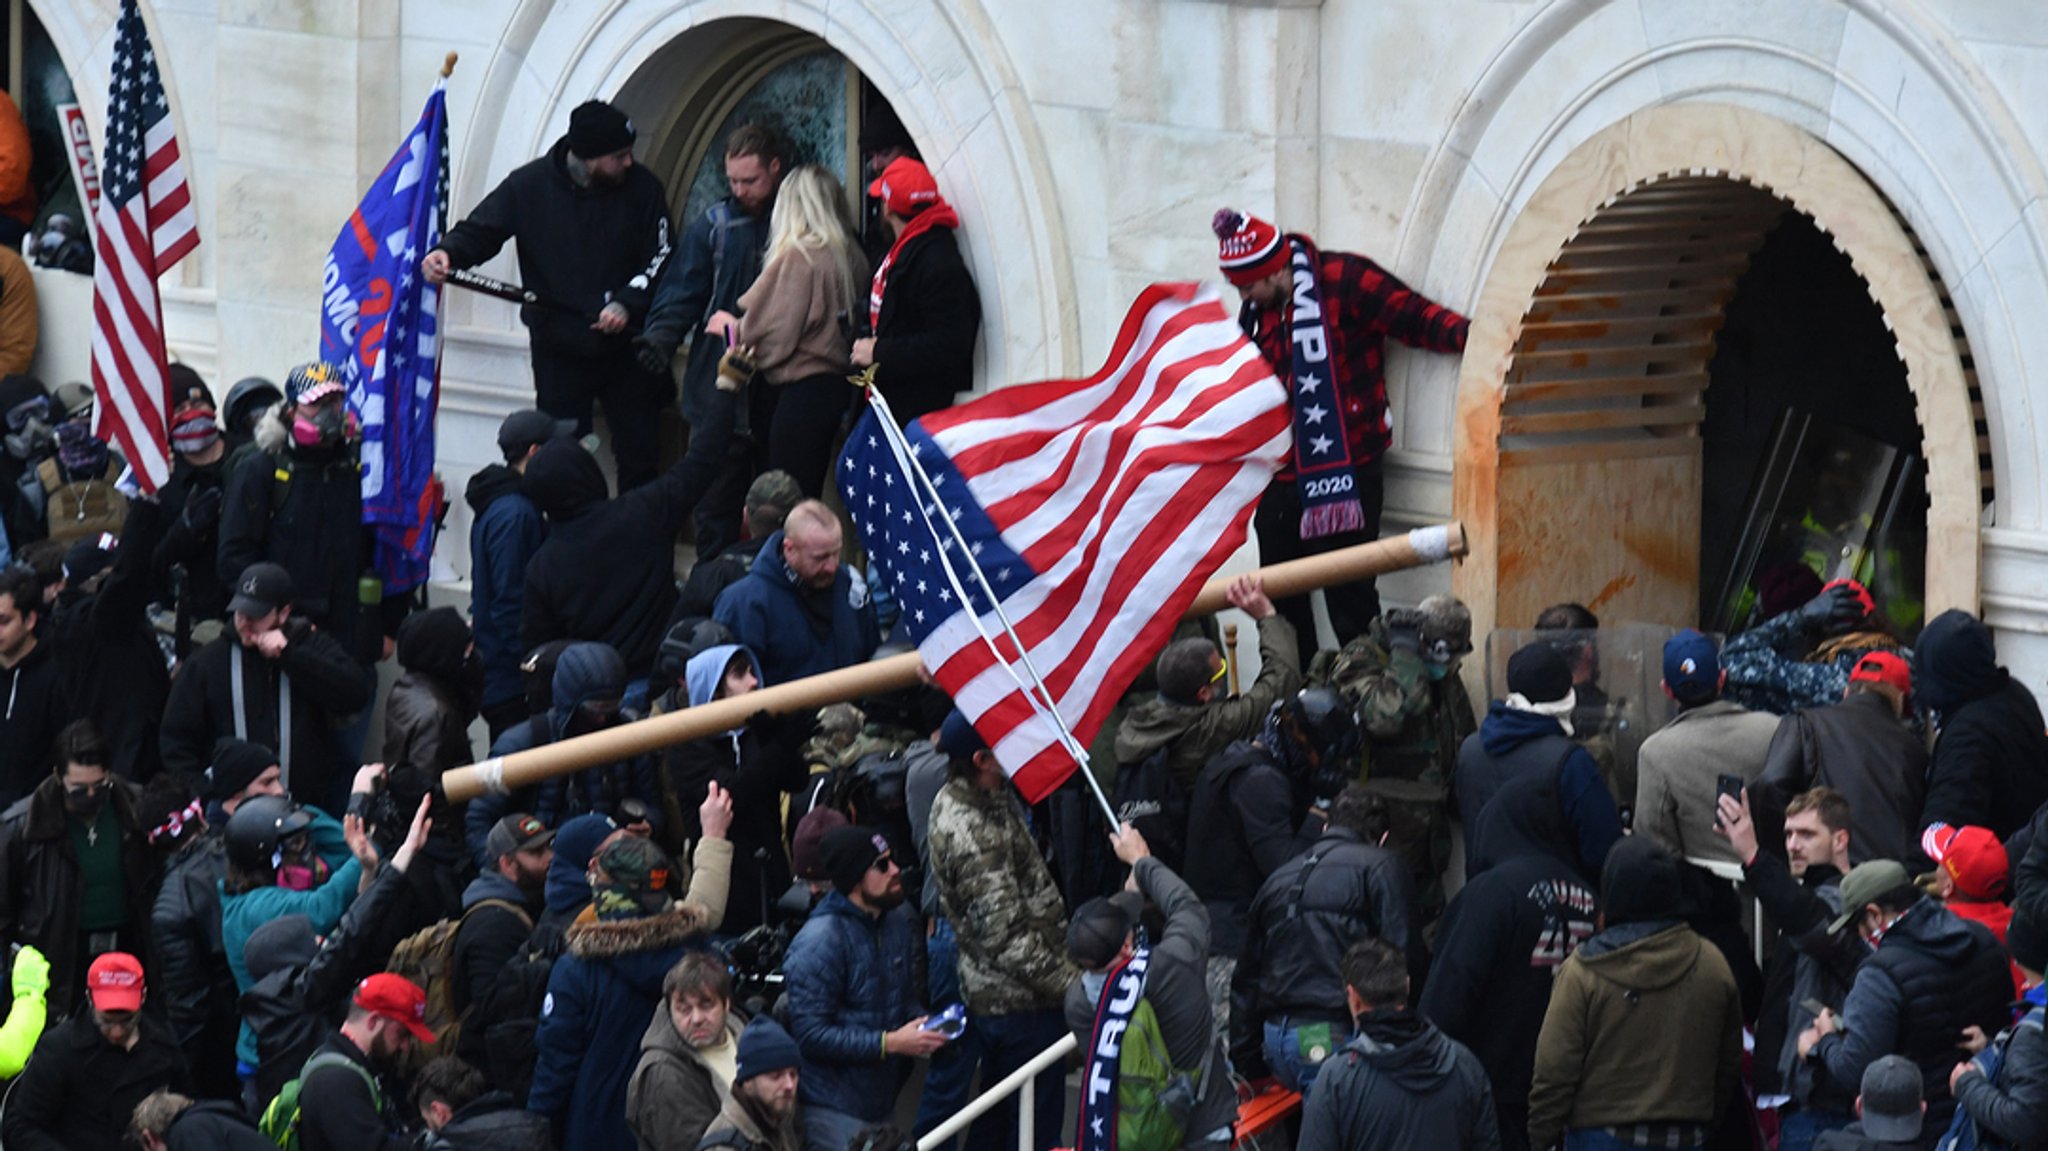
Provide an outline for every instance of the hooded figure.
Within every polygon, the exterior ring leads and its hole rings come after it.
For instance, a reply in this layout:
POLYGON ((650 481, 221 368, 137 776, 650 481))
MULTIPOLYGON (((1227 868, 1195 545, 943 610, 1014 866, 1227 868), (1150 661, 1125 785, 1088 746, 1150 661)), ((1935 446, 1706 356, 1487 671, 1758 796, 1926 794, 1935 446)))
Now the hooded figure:
POLYGON ((1631 836, 1610 851, 1602 875, 1603 929, 1580 946, 1559 968, 1538 1043, 1529 1098, 1529 1146, 1554 1147, 1567 1130, 1652 1124, 1670 1128, 1668 1146, 1700 1147, 1740 1083, 1742 1011, 1734 977, 1722 955, 1680 919, 1690 902, 1681 865, 1655 843, 1631 836))
POLYGON ((453 866, 462 858, 462 819, 441 794, 440 782, 446 771, 474 762, 468 731, 480 705, 482 666, 474 651, 468 624, 456 609, 442 606, 410 617, 398 628, 397 655, 402 671, 386 699, 383 759, 388 768, 391 793, 399 811, 414 811, 423 795, 434 794, 433 826, 426 855, 439 869, 453 866))
POLYGON ((238 1001, 242 1018, 254 1033, 257 1056, 256 1082, 259 1100, 266 1104, 298 1073, 309 1056, 324 1041, 358 981, 379 970, 394 942, 387 927, 405 899, 405 873, 388 866, 343 914, 337 926, 322 938, 306 915, 294 914, 271 920, 251 934, 243 952, 253 983, 238 1001))
POLYGON ((140 786, 162 766, 158 731, 171 688, 157 636, 146 617, 150 599, 149 562, 162 533, 164 511, 155 503, 138 500, 131 508, 117 545, 110 554, 91 539, 80 539, 66 552, 66 583, 45 636, 57 660, 62 689, 74 716, 90 719, 109 745, 108 770, 140 786))
POLYGON ((2048 734, 2044 734, 2043 716, 2031 692, 1997 663, 1992 637, 1983 622, 1958 609, 1939 615, 1921 634, 1912 679, 1914 696, 1930 715, 1936 737, 1930 757, 1927 792, 1919 826, 1938 823, 1989 828, 2001 841, 2011 837, 2048 799, 2048 734))
POLYGON ((712 404, 712 417, 693 427, 688 453, 660 477, 612 499, 596 459, 573 440, 551 440, 527 462, 524 492, 546 516, 550 532, 525 568, 520 645, 528 651, 559 638, 607 643, 620 655, 631 679, 647 677, 677 597, 673 541, 715 476, 730 437, 733 415, 732 393, 720 392, 712 404))
MULTIPOLYGON (((760 714, 753 716, 744 727, 672 748, 665 754, 663 788, 671 811, 682 819, 678 841, 698 837, 697 811, 712 780, 732 796, 733 822, 730 833, 735 860, 724 930, 736 935, 768 921, 768 903, 781 896, 793 880, 781 823, 783 794, 802 790, 809 775, 798 749, 808 730, 793 719, 760 714)), ((762 683, 759 665, 747 647, 729 644, 712 647, 690 658, 683 673, 688 705, 694 707, 730 695, 736 679, 762 683)), ((673 691, 665 705, 675 704, 673 691)))
MULTIPOLYGON (((513 811, 530 811, 548 826, 560 828, 565 819, 591 811, 617 816, 622 801, 633 797, 653 809, 659 805, 659 783, 653 758, 644 756, 588 768, 569 777, 553 778, 509 796, 484 795, 468 803, 464 817, 466 844, 479 870, 489 867, 484 841, 494 823, 513 811)), ((627 671, 617 652, 603 643, 575 643, 563 650, 553 668, 551 709, 509 730, 490 747, 492 756, 506 755, 613 726, 624 718, 619 706, 627 685, 627 671)))

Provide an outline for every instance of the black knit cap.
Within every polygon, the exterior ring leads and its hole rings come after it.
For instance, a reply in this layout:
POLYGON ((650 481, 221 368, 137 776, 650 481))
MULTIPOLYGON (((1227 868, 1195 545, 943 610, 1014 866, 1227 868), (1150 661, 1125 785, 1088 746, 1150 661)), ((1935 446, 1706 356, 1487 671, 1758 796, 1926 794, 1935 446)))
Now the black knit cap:
POLYGON ((1561 653, 1547 640, 1538 640, 1517 651, 1510 657, 1507 667, 1507 684, 1509 691, 1535 703, 1546 703, 1563 700, 1573 687, 1570 668, 1561 653))
POLYGON ((632 147, 637 137, 631 122, 624 112, 603 101, 590 100, 572 110, 567 138, 570 152, 580 158, 588 160, 610 155, 632 147))
POLYGON ((876 828, 852 825, 832 829, 824 834, 820 844, 820 855, 825 873, 837 891, 843 895, 850 893, 860 885, 863 876, 875 862, 891 852, 890 844, 876 828))
POLYGON ((207 772, 208 779, 207 798, 217 801, 229 799, 245 789, 269 767, 279 762, 277 754, 267 747, 248 741, 229 737, 218 740, 213 751, 212 762, 207 772))
POLYGON ((2048 916, 2044 916, 2041 909, 2023 902, 2016 906, 2006 934, 2006 947, 2012 959, 2021 966, 2037 973, 2048 972, 2048 916))
POLYGON ((1070 922, 1067 934, 1067 950, 1074 962, 1085 969, 1100 971, 1114 961, 1132 930, 1132 922, 1125 909, 1108 898, 1096 897, 1090 899, 1077 908, 1070 922))

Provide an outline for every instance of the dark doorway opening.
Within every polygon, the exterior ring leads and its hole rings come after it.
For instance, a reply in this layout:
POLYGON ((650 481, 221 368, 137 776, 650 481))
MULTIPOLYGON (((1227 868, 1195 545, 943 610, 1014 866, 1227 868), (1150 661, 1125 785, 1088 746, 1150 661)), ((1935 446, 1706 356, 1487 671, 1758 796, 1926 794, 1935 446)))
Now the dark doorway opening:
POLYGON ((1893 625, 1904 635, 1916 634, 1923 612, 1927 506, 1920 428, 1904 365, 1880 309, 1846 255, 1804 214, 1788 210, 1753 255, 1725 309, 1704 397, 1701 531, 1702 617, 1715 626, 1737 631, 1760 618, 1757 588, 1801 565, 1823 580, 1851 574, 1868 582, 1893 625))

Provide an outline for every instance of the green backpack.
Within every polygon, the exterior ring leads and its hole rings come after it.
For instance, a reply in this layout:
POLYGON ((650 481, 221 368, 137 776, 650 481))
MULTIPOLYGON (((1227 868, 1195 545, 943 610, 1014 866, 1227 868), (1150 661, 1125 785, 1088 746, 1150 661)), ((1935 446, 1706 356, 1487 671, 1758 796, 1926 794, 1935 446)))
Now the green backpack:
POLYGON ((1216 1045, 1213 1039, 1208 1042, 1201 1064, 1191 1072, 1173 1067, 1150 999, 1142 999, 1132 1014, 1131 1023, 1122 1041, 1118 1067, 1117 1151, 1173 1151, 1184 1143, 1187 1124, 1211 1068, 1216 1045))
POLYGON ((300 1144, 300 1128, 302 1116, 300 1098, 305 1080, 316 1070, 325 1066, 345 1066, 362 1078, 369 1089, 375 1106, 381 1113, 383 1106, 381 1092, 375 1077, 359 1064, 336 1052, 318 1052, 309 1058, 302 1068, 300 1075, 287 1083, 265 1108, 259 1122, 259 1131, 285 1151, 298 1151, 300 1144))

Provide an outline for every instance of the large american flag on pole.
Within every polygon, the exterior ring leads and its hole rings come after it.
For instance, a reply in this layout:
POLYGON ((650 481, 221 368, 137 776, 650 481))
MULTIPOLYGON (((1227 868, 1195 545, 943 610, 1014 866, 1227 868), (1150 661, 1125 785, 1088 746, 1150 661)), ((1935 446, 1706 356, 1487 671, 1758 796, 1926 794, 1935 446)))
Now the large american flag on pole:
POLYGON ((190 191, 157 62, 136 0, 123 0, 116 35, 96 229, 91 377, 96 393, 94 433, 118 446, 145 492, 154 492, 170 475, 167 363, 157 279, 200 243, 190 191))
POLYGON ((897 438, 882 411, 870 410, 849 438, 837 471, 847 506, 928 668, 989 743, 1024 797, 1034 802, 1054 790, 1077 766, 1076 750, 1092 740, 1131 681, 1161 647, 1207 578, 1244 542, 1252 508, 1290 449, 1291 433, 1286 393, 1212 285, 1152 285, 1133 304, 1103 369, 1087 379, 1016 385, 915 421, 897 438))

